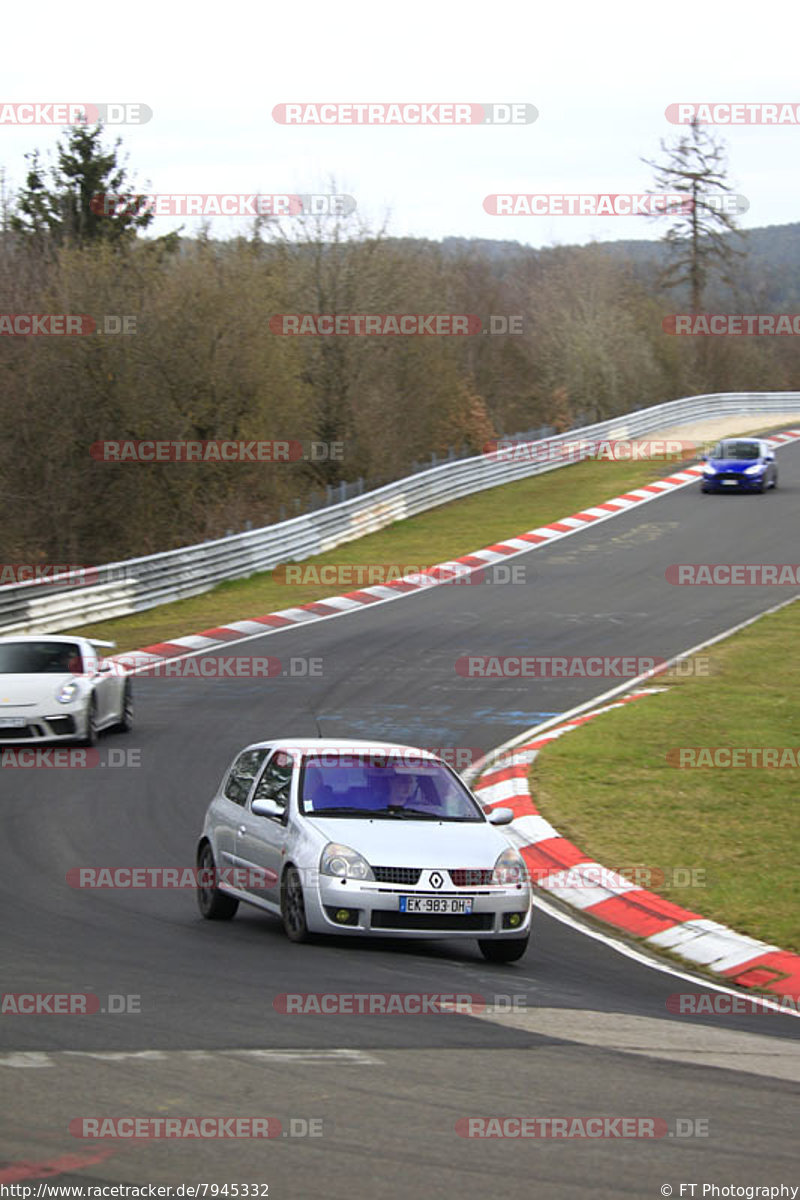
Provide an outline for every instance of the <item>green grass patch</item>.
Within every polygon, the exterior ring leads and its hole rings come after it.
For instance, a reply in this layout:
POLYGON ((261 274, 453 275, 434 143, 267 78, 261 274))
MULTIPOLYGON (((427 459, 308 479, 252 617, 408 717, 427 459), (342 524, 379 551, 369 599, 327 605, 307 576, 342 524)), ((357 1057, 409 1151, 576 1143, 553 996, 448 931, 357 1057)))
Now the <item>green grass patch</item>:
POLYGON ((686 908, 787 950, 800 951, 800 883, 796 861, 800 806, 800 769, 789 767, 682 767, 669 765, 666 755, 680 747, 800 748, 796 701, 797 647, 800 636, 800 602, 762 618, 752 626, 694 659, 709 673, 661 681, 666 691, 603 715, 551 744, 537 757, 531 772, 532 791, 540 811, 562 834, 609 869, 639 866, 665 872, 665 885, 649 888, 686 908), (671 886, 685 880, 694 878, 694 886, 671 886))

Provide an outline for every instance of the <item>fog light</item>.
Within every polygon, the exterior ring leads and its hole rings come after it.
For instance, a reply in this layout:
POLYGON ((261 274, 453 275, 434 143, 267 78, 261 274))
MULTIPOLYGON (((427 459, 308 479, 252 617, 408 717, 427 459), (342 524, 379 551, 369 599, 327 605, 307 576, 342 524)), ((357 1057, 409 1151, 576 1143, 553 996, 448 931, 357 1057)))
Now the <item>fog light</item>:
POLYGON ((350 910, 341 908, 335 912, 335 919, 341 923, 347 923, 350 919, 351 915, 350 910))
POLYGON ((517 913, 513 913, 510 915, 509 922, 510 926, 517 927, 521 922, 521 916, 517 913))

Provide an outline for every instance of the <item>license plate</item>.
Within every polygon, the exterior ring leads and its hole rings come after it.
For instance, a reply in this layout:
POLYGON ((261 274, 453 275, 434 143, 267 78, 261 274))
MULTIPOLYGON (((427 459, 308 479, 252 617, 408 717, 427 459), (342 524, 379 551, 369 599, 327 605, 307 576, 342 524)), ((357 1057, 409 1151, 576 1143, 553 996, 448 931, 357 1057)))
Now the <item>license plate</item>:
POLYGON ((738 481, 732 480, 724 480, 720 482, 722 482, 723 486, 738 486, 738 481))
POLYGON ((23 717, 7 717, 5 718, 0 718, 0 728, 20 728, 25 726, 27 722, 23 717))
POLYGON ((427 896, 399 896, 399 911, 409 913, 432 914, 453 914, 468 915, 472 913, 473 898, 427 896))

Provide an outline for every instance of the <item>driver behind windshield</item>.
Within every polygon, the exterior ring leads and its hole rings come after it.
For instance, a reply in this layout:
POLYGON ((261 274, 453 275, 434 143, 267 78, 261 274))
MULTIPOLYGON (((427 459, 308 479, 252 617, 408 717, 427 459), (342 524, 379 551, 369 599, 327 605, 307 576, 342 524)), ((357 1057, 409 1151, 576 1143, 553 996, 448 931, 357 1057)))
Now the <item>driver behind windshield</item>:
POLYGON ((482 817, 476 803, 442 765, 433 763, 421 770, 399 769, 393 765, 377 767, 367 762, 353 762, 344 758, 327 761, 314 757, 307 761, 303 785, 304 811, 308 814, 369 817, 383 814, 389 817, 405 812, 410 817, 416 816, 452 820, 480 821, 482 817))
POLYGON ((413 806, 420 801, 419 790, 417 779, 409 774, 394 771, 389 778, 389 797, 387 803, 388 807, 398 807, 413 806))
POLYGON ((722 459, 735 460, 747 460, 759 458, 759 448, 757 444, 746 442, 722 442, 719 447, 719 454, 715 456, 722 459))

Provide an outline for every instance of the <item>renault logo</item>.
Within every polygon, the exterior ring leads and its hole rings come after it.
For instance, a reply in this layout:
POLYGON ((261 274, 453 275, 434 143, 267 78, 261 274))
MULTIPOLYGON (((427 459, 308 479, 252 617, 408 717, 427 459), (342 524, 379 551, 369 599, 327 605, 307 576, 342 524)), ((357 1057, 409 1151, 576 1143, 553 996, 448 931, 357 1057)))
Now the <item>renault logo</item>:
POLYGON ((442 876, 439 872, 435 871, 430 874, 429 881, 430 886, 437 889, 442 888, 444 881, 442 876))

